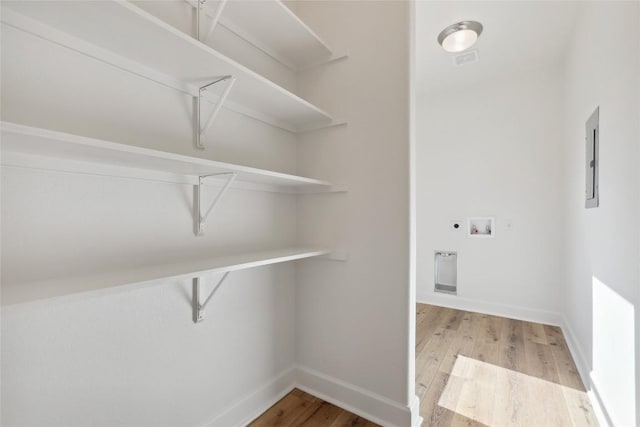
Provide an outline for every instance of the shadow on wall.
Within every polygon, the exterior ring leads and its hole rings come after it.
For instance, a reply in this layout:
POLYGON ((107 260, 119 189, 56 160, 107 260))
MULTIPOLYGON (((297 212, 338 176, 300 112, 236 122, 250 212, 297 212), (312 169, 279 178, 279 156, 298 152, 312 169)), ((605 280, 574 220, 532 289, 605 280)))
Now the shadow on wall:
POLYGON ((627 426, 636 425, 635 408, 636 399, 635 380, 635 312, 633 304, 628 301, 593 275, 592 280, 593 302, 592 300, 593 318, 592 332, 593 336, 592 352, 593 356, 590 375, 594 390, 601 400, 609 418, 614 425, 627 426))

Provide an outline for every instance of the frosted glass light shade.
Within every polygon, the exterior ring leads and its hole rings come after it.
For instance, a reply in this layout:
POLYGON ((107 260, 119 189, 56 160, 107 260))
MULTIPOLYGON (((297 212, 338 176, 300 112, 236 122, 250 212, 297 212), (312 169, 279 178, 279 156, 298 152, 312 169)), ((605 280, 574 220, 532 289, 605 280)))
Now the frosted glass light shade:
POLYGON ((477 41, 478 37, 477 33, 472 30, 461 30, 451 34, 445 38, 442 44, 443 49, 448 52, 454 53, 463 51, 467 49, 473 45, 477 41))
POLYGON ((479 22, 473 21, 462 21, 447 27, 438 35, 438 41, 445 51, 452 53, 461 52, 473 46, 476 42, 484 27, 479 22))

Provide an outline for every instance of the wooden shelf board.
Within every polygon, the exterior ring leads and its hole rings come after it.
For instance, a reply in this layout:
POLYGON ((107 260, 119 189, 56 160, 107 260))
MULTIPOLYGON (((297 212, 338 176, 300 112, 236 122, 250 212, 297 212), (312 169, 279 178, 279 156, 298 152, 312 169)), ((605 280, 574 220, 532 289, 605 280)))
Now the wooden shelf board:
MULTIPOLYGON (((105 0, 99 1, 3 1, 2 22, 81 52, 109 63, 115 62, 114 55, 106 55, 105 50, 124 60, 113 64, 121 69, 123 63, 129 61, 141 66, 130 72, 141 74, 140 70, 148 69, 191 86, 202 86, 221 76, 233 75, 237 80, 228 98, 228 102, 263 121, 286 124, 290 130, 302 130, 331 124, 334 120, 328 113, 193 38, 124 0, 105 0), (85 42, 80 49, 78 40, 85 42), (87 48, 87 44, 96 48, 87 48), (62 37, 60 33, 70 37, 62 37)), ((154 75, 148 77, 164 84, 166 80, 154 75)))
POLYGON ((161 264, 73 277, 54 278, 30 282, 20 282, 19 278, 7 277, 2 276, 2 305, 7 306, 40 300, 60 297, 115 288, 149 286, 160 280, 166 281, 171 280, 175 281, 188 279, 203 275, 234 271, 302 259, 321 256, 330 254, 330 250, 303 248, 289 248, 241 254, 228 256, 197 259, 184 261, 171 264, 161 264))
MULTIPOLYGON (((29 156, 46 157, 70 161, 106 165, 117 167, 148 170, 183 175, 195 176, 231 172, 238 173, 237 181, 276 186, 288 191, 311 192, 329 191, 332 187, 331 183, 324 181, 277 172, 204 159, 85 137, 6 122, 0 122, 2 141, 2 164, 10 166, 29 166, 29 156)), ((60 170, 65 170, 65 162, 58 162, 60 170)))
POLYGON ((220 24, 292 68, 297 69, 332 58, 333 53, 329 46, 310 28, 285 5, 280 1, 276 0, 264 1, 247 1, 229 0, 226 5, 220 18, 220 24))

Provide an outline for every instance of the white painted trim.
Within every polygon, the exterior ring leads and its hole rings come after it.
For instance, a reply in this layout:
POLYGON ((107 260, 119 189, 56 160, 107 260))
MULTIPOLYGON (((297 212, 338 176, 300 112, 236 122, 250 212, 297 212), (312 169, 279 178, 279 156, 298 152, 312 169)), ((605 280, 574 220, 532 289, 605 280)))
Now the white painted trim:
POLYGON ((370 391, 338 379, 307 368, 299 367, 291 367, 265 383, 255 391, 235 401, 225 411, 206 423, 201 427, 216 427, 245 426, 263 413, 295 388, 299 389, 321 399, 366 419, 386 427, 395 427, 404 426, 419 427, 423 420, 419 415, 420 401, 415 395, 410 406, 406 406, 370 391))
POLYGON ((411 427, 418 427, 422 426, 424 419, 420 414, 420 399, 415 395, 411 405, 409 406, 412 419, 411 427))
POLYGON ((386 427, 407 426, 411 425, 419 426, 419 417, 414 413, 412 425, 412 410, 419 410, 419 401, 415 396, 410 407, 397 402, 355 385, 308 368, 298 367, 296 371, 296 382, 295 387, 299 389, 373 422, 386 427))
POLYGON ((584 384, 588 384, 589 374, 590 369, 585 354, 580 346, 571 326, 566 316, 562 315, 562 323, 561 327, 566 341, 584 384))
POLYGON ((281 399, 294 388, 296 372, 295 368, 291 367, 280 374, 260 387, 254 392, 238 400, 229 407, 226 411, 219 415, 209 422, 203 425, 203 427, 214 427, 245 426, 264 412, 275 403, 281 399))
MULTIPOLYGON (((286 370, 262 386, 256 391, 236 401, 226 411, 207 423, 202 427, 235 426, 244 426, 257 417, 295 388, 297 388, 378 424, 391 427, 402 426, 419 427, 423 421, 419 414, 420 401, 416 396, 408 407, 385 397, 355 385, 308 368, 300 367, 293 367, 286 370)), ((567 318, 561 314, 515 306, 503 305, 454 297, 448 298, 458 300, 439 303, 437 294, 434 298, 418 298, 419 302, 444 306, 459 309, 555 325, 561 327, 571 354, 575 362, 599 422, 603 426, 613 426, 604 406, 598 396, 597 389, 589 373, 589 365, 567 318)))
POLYGON ((603 399, 599 392, 595 382, 590 374, 591 385, 588 390, 587 393, 599 423, 602 426, 614 427, 615 425, 612 420, 607 410, 603 399))
POLYGON ((409 64, 407 75, 409 86, 409 166, 408 170, 409 192, 409 213, 408 217, 409 233, 409 254, 408 265, 409 269, 408 292, 407 347, 406 362, 407 360, 406 393, 407 398, 411 399, 410 412, 412 419, 411 425, 417 427, 421 426, 420 408, 419 401, 415 394, 416 362, 416 306, 417 284, 417 172, 416 135, 417 131, 416 110, 416 51, 416 7, 415 2, 409 2, 409 30, 408 34, 409 56, 409 64))
POLYGON ((614 425, 599 394, 595 383, 590 374, 590 365, 587 358, 580 345, 568 319, 562 314, 562 323, 561 327, 570 352, 583 382, 597 418, 601 426, 606 426, 613 427, 614 425))
POLYGON ((561 327, 563 323, 562 315, 559 313, 519 306, 502 304, 484 301, 468 299, 453 295, 432 293, 427 295, 423 294, 418 294, 417 299, 419 303, 430 304, 462 310, 470 311, 528 321, 561 327))

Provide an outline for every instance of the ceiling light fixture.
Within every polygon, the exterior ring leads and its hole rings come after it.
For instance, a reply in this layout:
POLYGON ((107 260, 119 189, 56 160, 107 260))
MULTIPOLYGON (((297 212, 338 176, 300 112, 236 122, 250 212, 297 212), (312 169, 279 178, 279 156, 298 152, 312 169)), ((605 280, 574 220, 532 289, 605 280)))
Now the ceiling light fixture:
POLYGON ((482 24, 476 21, 462 21, 449 26, 440 33, 438 37, 438 42, 446 52, 454 53, 463 51, 474 45, 482 32, 483 28, 482 24))

